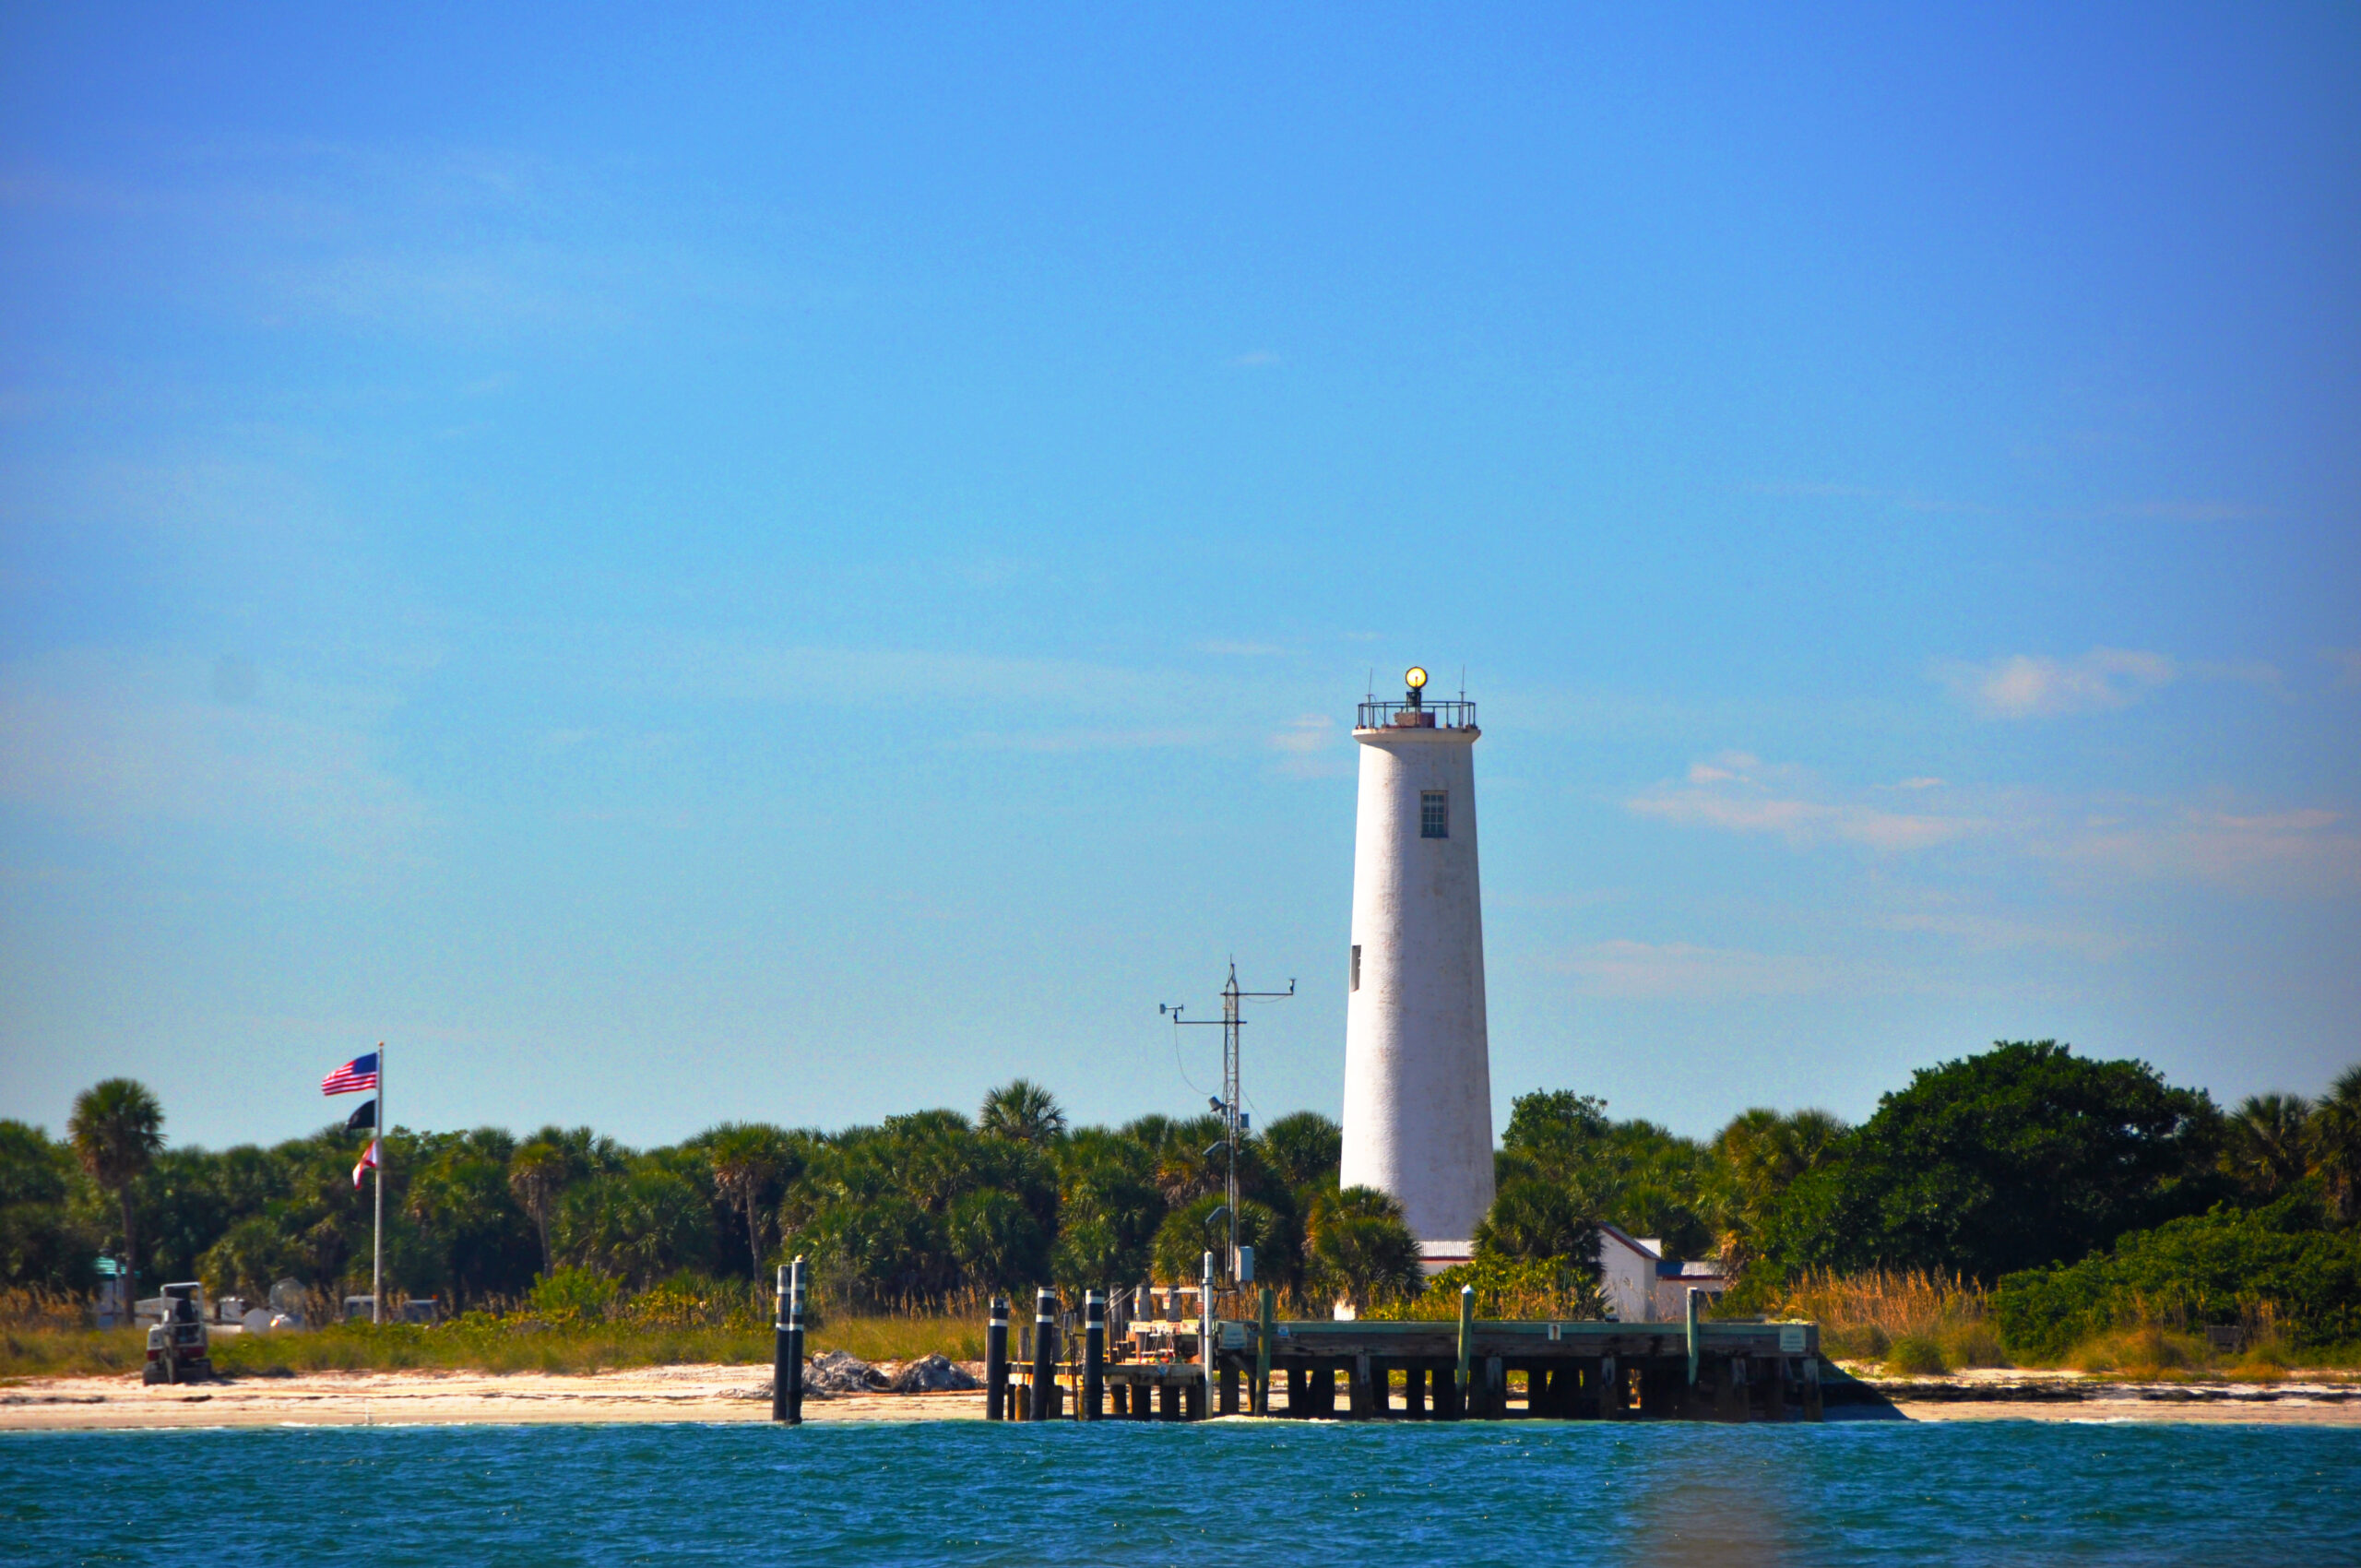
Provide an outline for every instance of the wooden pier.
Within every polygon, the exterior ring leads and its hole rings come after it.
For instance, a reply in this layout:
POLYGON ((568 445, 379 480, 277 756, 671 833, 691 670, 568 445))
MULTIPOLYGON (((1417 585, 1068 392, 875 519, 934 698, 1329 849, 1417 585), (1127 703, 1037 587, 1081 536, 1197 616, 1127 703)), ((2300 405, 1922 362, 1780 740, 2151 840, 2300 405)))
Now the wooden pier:
POLYGON ((1266 1293, 1257 1318, 1160 1315, 1105 1321, 1105 1301, 1095 1291, 1086 1309, 1091 1331, 1060 1336, 1047 1291, 1036 1318, 1047 1330, 1013 1366, 1004 1338, 997 1340, 987 1381, 1010 1388, 1009 1414, 1016 1419, 1186 1420, 1245 1414, 1311 1420, 1820 1420, 1822 1411, 1817 1324, 1761 1321, 1643 1323, 1476 1320, 1468 1304, 1458 1322, 1274 1320, 1266 1293), (1062 1359, 1054 1350, 1060 1338, 1079 1342, 1062 1359))

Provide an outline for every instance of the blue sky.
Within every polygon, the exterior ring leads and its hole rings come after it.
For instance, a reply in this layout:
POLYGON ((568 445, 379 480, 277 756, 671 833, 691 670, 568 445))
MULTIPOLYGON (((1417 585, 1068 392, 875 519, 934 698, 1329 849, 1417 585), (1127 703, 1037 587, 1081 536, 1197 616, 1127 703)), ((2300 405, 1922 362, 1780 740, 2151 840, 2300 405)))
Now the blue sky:
POLYGON ((77 1088, 116 1072, 149 1080, 184 1141, 275 1139, 320 1124, 319 1074, 383 1037, 405 1123, 587 1123, 648 1143, 735 1116, 834 1126, 1039 1077, 1084 1120, 1195 1108, 1218 1079, 1210 1030, 1176 1042, 1155 1004, 1209 1001, 1224 972, 1304 990, 1249 1030, 1248 1093, 1262 1114, 1339 1104, 1356 699, 1417 660, 1476 697, 1495 1096, 1570 1086, 1694 1133, 1757 1103, 1864 1113, 1914 1068, 2011 1037, 2142 1057, 2221 1096, 2320 1087, 2361 1049, 2361 19, 2348 7, 1782 10, 807 8, 717 12, 82 8, 0 13, 0 1112, 58 1126, 77 1088))

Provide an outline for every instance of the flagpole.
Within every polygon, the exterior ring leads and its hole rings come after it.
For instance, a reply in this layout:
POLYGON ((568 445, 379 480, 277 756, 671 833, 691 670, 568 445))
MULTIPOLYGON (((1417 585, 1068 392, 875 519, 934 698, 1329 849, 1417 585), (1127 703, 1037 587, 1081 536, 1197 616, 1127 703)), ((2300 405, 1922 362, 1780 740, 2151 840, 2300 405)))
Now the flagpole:
POLYGON ((377 1048, 377 1100, 374 1140, 376 1157, 374 1170, 374 1225, 372 1303, 374 1324, 382 1324, 384 1321, 383 1283, 383 1221, 386 1148, 385 1136, 388 1124, 386 1099, 386 1044, 381 1041, 377 1048))

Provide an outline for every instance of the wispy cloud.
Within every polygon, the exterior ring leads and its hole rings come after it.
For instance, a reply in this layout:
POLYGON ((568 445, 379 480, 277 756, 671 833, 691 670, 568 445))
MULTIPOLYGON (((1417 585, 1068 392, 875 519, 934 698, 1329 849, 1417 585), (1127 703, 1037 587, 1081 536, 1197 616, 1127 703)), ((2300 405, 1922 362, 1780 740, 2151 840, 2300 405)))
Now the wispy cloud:
POLYGON ((1256 349, 1236 356, 1228 362, 1234 367, 1258 367, 1275 365, 1283 362, 1281 356, 1275 351, 1265 349, 1256 349))
POLYGON ((1052 754, 1192 747, 1213 743, 1218 737, 1215 731, 1206 729, 1151 728, 1113 730, 1060 729, 1009 732, 977 732, 965 737, 967 744, 982 749, 1052 754))
POLYGON ((1273 643, 1236 640, 1212 640, 1196 645, 1197 651, 1210 655, 1253 658, 1284 656, 1291 651, 1287 647, 1273 643))
POLYGON ((1351 762, 1338 751, 1343 732, 1334 717, 1317 713, 1299 716, 1284 729, 1266 737, 1267 745, 1286 754, 1278 771, 1290 778, 1323 778, 1338 776, 1349 770, 1351 762))
POLYGON ((1709 999, 1808 995, 1842 988, 1854 991, 1890 985, 1892 978, 1866 965, 1815 956, 1705 946, 1685 943, 1652 944, 1632 940, 1614 940, 1586 945, 1547 962, 1549 968, 1576 978, 1584 995, 1627 1000, 1709 999))
POLYGON ((2361 837, 2338 811, 2315 807, 2249 813, 2184 807, 2135 806, 2107 814, 2094 814, 2042 846, 2068 866, 2127 873, 2141 878, 2197 880, 2237 892, 2279 897, 2340 895, 2361 885, 2361 837))
POLYGON ((357 721, 350 700, 315 693, 255 695, 256 683, 238 659, 69 652, 0 666, 0 798, 105 837, 130 837, 153 826, 201 828, 303 845, 360 861, 401 857, 428 819, 425 803, 408 783, 386 766, 369 725, 357 721))
MULTIPOLYGON (((1979 824, 1972 818, 1938 813, 1899 813, 1831 797, 1808 771, 1789 765, 1767 764, 1750 754, 1731 752, 1691 766, 1683 783, 1664 786, 1625 801, 1626 808, 1634 814, 1677 824, 1704 826, 1730 832, 1778 835, 1798 848, 1832 840, 1857 843, 1885 853, 1924 849, 1975 831, 1979 824)), ((1919 781, 1930 789, 1939 781, 1919 781)))
POLYGON ((2320 649, 2322 659, 2331 664, 2335 672, 2335 684, 2341 688, 2361 687, 2361 647, 2331 647, 2320 649))
POLYGON ((2101 647, 2070 660, 2022 653, 1982 664, 1949 660, 1937 666, 1936 676, 1986 717, 2014 719, 2122 708, 2177 677, 2174 661, 2159 653, 2101 647))
POLYGON ((2131 944, 2120 934, 1994 916, 1955 912, 1906 912, 1885 916, 1878 922, 1887 929, 1939 936, 1977 952, 2039 947, 2071 953, 2094 960, 2112 959, 2128 950, 2131 944))

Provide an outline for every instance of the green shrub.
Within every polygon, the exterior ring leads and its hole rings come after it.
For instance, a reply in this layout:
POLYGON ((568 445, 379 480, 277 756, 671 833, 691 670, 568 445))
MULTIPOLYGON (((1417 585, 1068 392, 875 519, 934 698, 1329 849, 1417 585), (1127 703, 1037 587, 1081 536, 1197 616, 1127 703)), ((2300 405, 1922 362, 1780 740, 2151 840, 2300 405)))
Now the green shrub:
POLYGON ((1897 1375, 1941 1375, 1949 1371, 1941 1347, 1933 1339, 1918 1336, 1905 1336, 1892 1341, 1885 1358, 1884 1366, 1888 1373, 1897 1375))
POLYGON ((2361 1232, 2330 1230, 2316 1192, 2307 1185, 2264 1209, 2243 1211, 2223 1207, 2123 1237, 2113 1249, 2068 1266, 2023 1271, 2006 1277, 1993 1295, 1993 1309, 2007 1350, 2017 1358, 2054 1360, 2116 1330, 2153 1323, 2183 1327, 2242 1322, 2266 1310, 2297 1348, 2361 1337, 2361 1232))
POLYGON ((1945 1330, 1939 1339, 1945 1360, 1953 1368, 1975 1368, 2004 1367, 2010 1364, 1999 1334, 1987 1323, 1980 1321, 1955 1325, 1945 1330))
POLYGON ((538 1279, 528 1299, 534 1314, 548 1319, 597 1319, 604 1316, 619 1297, 620 1282, 608 1275, 586 1268, 563 1267, 538 1279))

